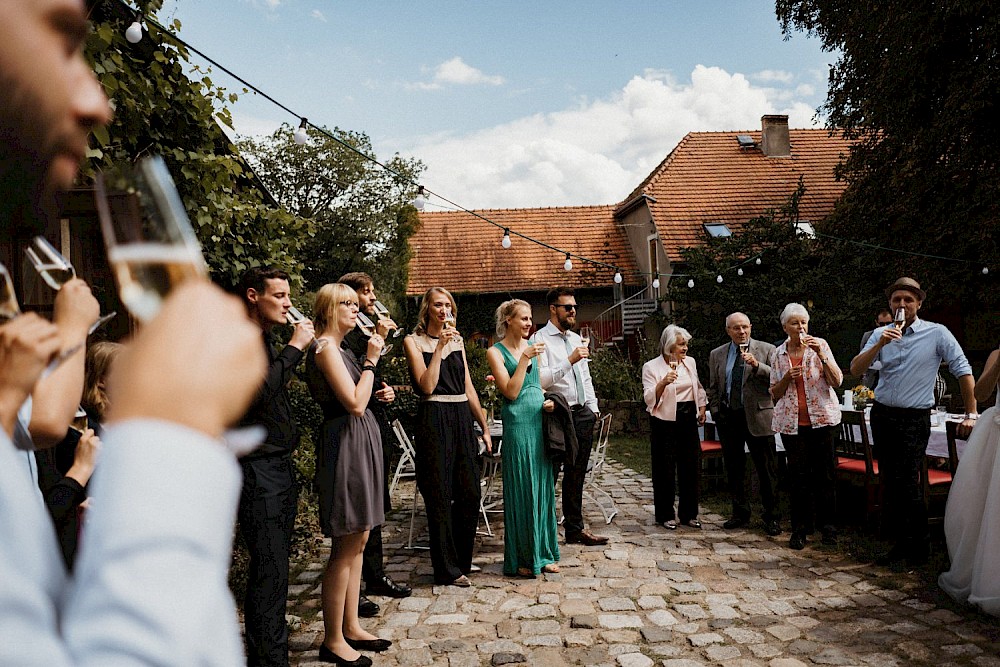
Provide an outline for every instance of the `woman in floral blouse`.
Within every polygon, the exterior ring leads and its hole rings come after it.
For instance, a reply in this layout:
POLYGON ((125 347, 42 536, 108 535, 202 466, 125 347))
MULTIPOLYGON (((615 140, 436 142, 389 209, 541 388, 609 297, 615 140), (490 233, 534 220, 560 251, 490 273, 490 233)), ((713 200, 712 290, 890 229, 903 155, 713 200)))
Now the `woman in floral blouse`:
POLYGON ((836 544, 836 530, 833 524, 835 504, 834 435, 842 417, 834 389, 842 383, 843 376, 826 341, 808 334, 809 313, 801 304, 790 303, 781 312, 780 321, 789 338, 775 350, 771 365, 770 393, 775 403, 772 427, 780 435, 787 454, 791 485, 792 534, 788 546, 794 549, 803 549, 808 536, 818 524, 824 544, 836 544))

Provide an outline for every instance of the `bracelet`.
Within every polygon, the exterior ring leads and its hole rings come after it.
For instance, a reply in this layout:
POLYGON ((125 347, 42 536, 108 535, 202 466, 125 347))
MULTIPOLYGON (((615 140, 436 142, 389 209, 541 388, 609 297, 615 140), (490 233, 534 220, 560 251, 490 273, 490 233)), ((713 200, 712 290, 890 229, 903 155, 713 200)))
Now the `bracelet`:
POLYGON ((361 373, 368 371, 372 372, 373 376, 375 372, 375 367, 373 366, 363 366, 361 370, 361 373))

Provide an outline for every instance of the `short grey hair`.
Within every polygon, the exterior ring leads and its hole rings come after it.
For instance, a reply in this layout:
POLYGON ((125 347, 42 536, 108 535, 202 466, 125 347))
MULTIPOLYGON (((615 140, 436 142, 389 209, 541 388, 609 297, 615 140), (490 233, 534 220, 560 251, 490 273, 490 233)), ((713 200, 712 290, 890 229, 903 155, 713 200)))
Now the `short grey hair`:
POLYGON ((692 336, 685 328, 672 324, 666 327, 661 334, 660 343, 660 348, 661 354, 666 354, 669 348, 675 344, 679 336, 685 342, 691 341, 692 336))
POLYGON ((781 325, 784 326, 791 317, 796 315, 803 316, 808 323, 810 317, 806 308, 802 305, 798 303, 789 303, 783 309, 779 317, 781 325))

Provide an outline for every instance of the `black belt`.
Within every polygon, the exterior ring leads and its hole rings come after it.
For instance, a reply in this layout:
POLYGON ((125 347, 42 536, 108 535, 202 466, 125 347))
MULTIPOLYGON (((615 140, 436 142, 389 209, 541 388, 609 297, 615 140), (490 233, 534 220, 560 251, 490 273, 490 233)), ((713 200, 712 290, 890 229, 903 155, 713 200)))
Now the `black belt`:
POLYGON ((904 417, 921 417, 930 415, 931 408, 909 408, 889 406, 875 401, 873 405, 873 412, 882 412, 886 414, 904 417))

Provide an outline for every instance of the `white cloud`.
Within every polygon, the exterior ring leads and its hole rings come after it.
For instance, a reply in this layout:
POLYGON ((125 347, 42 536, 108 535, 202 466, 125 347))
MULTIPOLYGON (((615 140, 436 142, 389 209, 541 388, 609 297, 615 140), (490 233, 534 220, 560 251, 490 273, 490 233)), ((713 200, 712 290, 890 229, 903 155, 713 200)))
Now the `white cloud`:
POLYGON ((486 85, 497 86, 502 85, 505 81, 504 77, 497 75, 487 75, 480 70, 465 63, 459 55, 440 64, 435 68, 433 77, 430 82, 420 82, 411 84, 411 88, 427 90, 434 90, 442 88, 447 85, 486 85))
POLYGON ((281 0, 265 0, 265 2, 269 8, 274 8, 280 5, 281 4, 281 0))
MULTIPOLYGON (((325 15, 318 9, 313 9, 310 13, 311 17, 322 22, 327 22, 325 15)), ((270 0, 275 1, 277 0, 270 0)))
POLYGON ((618 203, 669 153, 686 133, 696 131, 758 130, 762 114, 788 114, 791 127, 813 127, 814 109, 788 90, 754 87, 744 75, 699 65, 691 73, 690 81, 678 81, 668 73, 651 70, 632 78, 623 89, 604 99, 581 103, 576 108, 525 117, 488 129, 462 135, 448 133, 415 138, 410 145, 391 148, 418 157, 428 165, 424 184, 469 208, 603 204, 618 203))
POLYGON ((781 70, 763 70, 753 74, 751 78, 758 81, 769 83, 774 83, 789 84, 794 80, 794 75, 789 72, 781 70))

